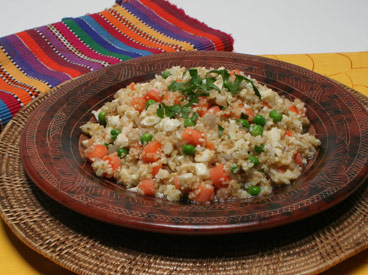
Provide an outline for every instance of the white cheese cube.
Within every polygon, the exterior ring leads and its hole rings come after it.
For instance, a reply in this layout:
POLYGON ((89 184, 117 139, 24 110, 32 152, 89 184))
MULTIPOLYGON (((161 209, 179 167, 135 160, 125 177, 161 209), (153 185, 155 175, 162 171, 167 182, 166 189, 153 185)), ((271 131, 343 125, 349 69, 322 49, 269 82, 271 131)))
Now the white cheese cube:
POLYGON ((118 115, 114 116, 107 116, 106 119, 108 125, 113 128, 117 128, 120 129, 122 125, 121 126, 120 116, 118 115))
POLYGON ((212 161, 214 159, 215 155, 214 151, 207 149, 205 150, 199 154, 195 156, 195 161, 198 162, 204 163, 212 161))
POLYGON ((160 179, 165 179, 169 177, 169 173, 168 171, 163 169, 159 169, 158 173, 156 174, 155 178, 160 179))
POLYGON ((166 132, 171 132, 177 129, 181 124, 181 122, 180 121, 176 119, 165 118, 160 121, 159 126, 160 130, 166 132))
POLYGON ((155 125, 160 122, 161 119, 157 116, 149 116, 145 117, 142 121, 141 119, 141 123, 144 127, 145 126, 149 127, 155 125))
POLYGON ((194 166, 196 171, 196 175, 201 179, 205 179, 209 177, 209 171, 207 167, 204 163, 195 163, 194 166))

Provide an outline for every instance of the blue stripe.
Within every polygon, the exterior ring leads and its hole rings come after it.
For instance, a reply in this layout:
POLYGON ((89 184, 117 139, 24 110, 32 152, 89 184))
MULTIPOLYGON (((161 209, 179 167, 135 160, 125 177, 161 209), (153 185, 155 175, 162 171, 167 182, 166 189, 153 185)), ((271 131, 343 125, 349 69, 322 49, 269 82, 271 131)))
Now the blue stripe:
POLYGON ((97 43, 101 46, 105 48, 107 50, 114 53, 121 54, 127 56, 127 58, 132 57, 132 58, 136 57, 140 57, 141 55, 134 53, 122 50, 116 47, 115 47, 101 38, 99 34, 95 31, 81 19, 79 18, 74 18, 72 19, 68 18, 68 20, 72 20, 73 21, 88 35, 97 43))
POLYGON ((12 115, 6 104, 0 98, 0 121, 3 126, 12 118, 12 115))
POLYGON ((137 49, 129 46, 125 44, 113 36, 108 32, 90 16, 83 16, 82 19, 86 22, 96 31, 97 31, 102 38, 111 44, 123 50, 139 54, 140 56, 151 55, 152 53, 148 51, 144 50, 137 49))

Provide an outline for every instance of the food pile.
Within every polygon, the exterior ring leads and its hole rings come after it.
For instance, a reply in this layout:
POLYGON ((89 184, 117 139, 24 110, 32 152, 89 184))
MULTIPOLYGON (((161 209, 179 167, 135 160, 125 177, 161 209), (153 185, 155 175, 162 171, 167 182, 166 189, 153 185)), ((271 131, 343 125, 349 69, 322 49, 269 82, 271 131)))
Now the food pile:
POLYGON ((271 194, 273 186, 290 183, 299 177, 308 160, 313 157, 320 142, 316 137, 304 131, 309 124, 304 103, 297 99, 293 102, 283 97, 238 70, 229 71, 224 68, 208 69, 203 67, 187 68, 177 66, 166 70, 149 82, 143 83, 132 83, 116 92, 113 102, 107 102, 98 110, 92 112, 95 118, 81 127, 83 133, 90 137, 82 142, 85 147, 85 154, 91 163, 96 175, 100 177, 114 178, 118 184, 122 184, 132 191, 149 196, 165 198, 171 201, 188 200, 199 202, 220 201, 237 198, 246 198, 271 194))

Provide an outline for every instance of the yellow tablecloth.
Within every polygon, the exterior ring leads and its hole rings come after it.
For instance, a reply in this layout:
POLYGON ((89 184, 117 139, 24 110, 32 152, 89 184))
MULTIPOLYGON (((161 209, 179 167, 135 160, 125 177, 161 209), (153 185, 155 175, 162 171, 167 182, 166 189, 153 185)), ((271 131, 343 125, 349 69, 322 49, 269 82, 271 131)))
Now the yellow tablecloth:
MULTIPOLYGON (((295 64, 306 68, 336 80, 368 96, 368 52, 357 52, 353 53, 308 54, 292 55, 266 55, 264 56, 295 64)), ((72 273, 60 267, 32 250, 22 243, 10 230, 5 223, 1 221, 0 226, 0 261, 1 269, 0 274, 5 274, 9 275, 16 274, 28 275, 37 274, 56 274, 60 275, 72 273)), ((364 275, 368 274, 368 251, 364 251, 323 273, 323 275, 332 275, 336 274, 345 275, 364 275)))

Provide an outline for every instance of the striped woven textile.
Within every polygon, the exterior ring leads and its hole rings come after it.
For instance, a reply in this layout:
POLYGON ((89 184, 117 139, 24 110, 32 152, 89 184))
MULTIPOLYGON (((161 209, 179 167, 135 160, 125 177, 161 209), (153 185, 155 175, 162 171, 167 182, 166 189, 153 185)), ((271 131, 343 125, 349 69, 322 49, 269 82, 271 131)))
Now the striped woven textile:
POLYGON ((132 58, 159 53, 177 51, 206 50, 233 51, 233 41, 232 37, 218 30, 211 28, 188 16, 184 12, 165 0, 143 0, 121 1, 117 0, 115 5, 104 11, 75 18, 65 18, 60 22, 20 32, 15 34, 0 38, 0 120, 1 128, 23 107, 39 95, 46 92, 63 82, 86 73, 132 58))

